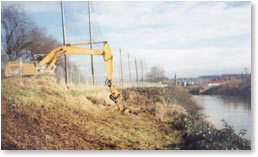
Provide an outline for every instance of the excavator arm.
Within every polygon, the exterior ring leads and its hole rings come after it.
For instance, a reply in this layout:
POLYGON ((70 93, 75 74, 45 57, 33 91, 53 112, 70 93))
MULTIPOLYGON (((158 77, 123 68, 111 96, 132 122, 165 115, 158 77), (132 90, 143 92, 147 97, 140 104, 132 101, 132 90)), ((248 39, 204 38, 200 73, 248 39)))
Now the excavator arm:
MULTIPOLYGON (((85 48, 76 47, 76 46, 87 45, 91 44, 91 42, 86 43, 70 44, 69 44, 55 48, 51 51, 39 62, 38 66, 40 67, 44 65, 47 65, 46 69, 44 73, 47 73, 55 64, 57 60, 57 58, 63 55, 68 54, 72 54, 91 55, 102 55, 104 59, 106 71, 107 73, 107 84, 111 92, 110 99, 115 102, 121 112, 125 110, 125 106, 118 101, 119 95, 120 97, 120 92, 115 88, 112 81, 113 65, 113 56, 109 46, 107 42, 105 41, 103 42, 97 42, 100 43, 104 43, 104 47, 103 50, 100 50, 85 48)), ((92 44, 97 44, 93 42, 92 44)))

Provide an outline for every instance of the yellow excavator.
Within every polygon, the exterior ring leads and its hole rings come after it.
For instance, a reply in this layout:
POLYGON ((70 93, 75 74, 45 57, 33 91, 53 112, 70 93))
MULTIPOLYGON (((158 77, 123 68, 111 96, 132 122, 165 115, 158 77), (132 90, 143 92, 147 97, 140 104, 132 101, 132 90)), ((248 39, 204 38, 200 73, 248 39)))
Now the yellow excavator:
POLYGON ((131 113, 131 111, 126 109, 126 107, 118 101, 119 95, 120 97, 120 92, 115 88, 112 81, 113 65, 113 57, 112 53, 108 44, 108 42, 104 41, 105 42, 90 42, 86 43, 68 44, 61 46, 57 47, 52 50, 44 57, 43 57, 39 55, 36 60, 32 61, 32 63, 30 64, 23 64, 22 62, 18 61, 12 61, 7 63, 5 67, 5 76, 7 77, 28 76, 45 75, 43 74, 51 75, 55 75, 54 71, 55 69, 55 64, 57 60, 57 58, 63 55, 70 54, 93 55, 103 55, 106 70, 107 74, 107 80, 106 82, 111 92, 110 99, 115 102, 120 111, 126 111, 130 113, 131 113), (86 48, 76 47, 79 46, 93 44, 97 44, 102 43, 105 45, 104 46, 103 50, 92 49, 86 48))

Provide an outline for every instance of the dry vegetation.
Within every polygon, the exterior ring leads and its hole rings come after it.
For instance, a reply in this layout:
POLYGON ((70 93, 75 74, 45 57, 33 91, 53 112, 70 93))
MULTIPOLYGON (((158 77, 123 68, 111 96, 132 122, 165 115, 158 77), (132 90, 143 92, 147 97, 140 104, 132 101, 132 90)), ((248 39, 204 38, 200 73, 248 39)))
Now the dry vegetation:
POLYGON ((242 80, 235 80, 225 84, 219 85, 221 86, 216 86, 209 89, 202 93, 200 94, 209 95, 220 95, 235 96, 239 97, 250 102, 251 102, 251 78, 246 78, 242 80))
POLYGON ((165 121, 172 121, 179 116, 184 115, 188 116, 190 114, 196 113, 200 108, 193 99, 191 95, 182 88, 173 86, 170 86, 166 87, 136 87, 128 88, 122 91, 123 99, 123 100, 127 106, 135 108, 139 114, 139 115, 144 114, 150 115, 156 119, 158 120, 165 121))
POLYGON ((2 96, 1 100, 2 104, 1 116, 2 120, 1 127, 1 148, 5 150, 11 149, 64 150, 94 150, 105 149, 128 150, 179 149, 232 149, 251 150, 251 142, 234 133, 234 130, 227 124, 224 129, 218 130, 201 115, 197 114, 199 108, 189 93, 182 88, 173 86, 165 87, 139 87, 129 88, 121 90, 123 103, 132 109, 138 111, 138 116, 128 114, 119 112, 113 102, 108 99, 110 93, 108 88, 101 87, 79 86, 66 86, 62 84, 57 84, 55 79, 50 79, 46 77, 19 79, 21 78, 2 80, 2 96))
POLYGON ((1 113, 2 121, 2 149, 66 149, 74 149, 78 150, 83 149, 124 149, 122 150, 139 149, 147 150, 154 149, 180 149, 178 144, 181 142, 181 131, 172 128, 168 122, 164 121, 166 118, 165 114, 179 114, 176 112, 182 112, 182 114, 187 114, 183 108, 175 103, 171 104, 172 109, 168 112, 165 111, 166 106, 162 106, 160 102, 156 108, 155 113, 156 116, 142 112, 139 117, 121 113, 116 110, 116 106, 108 99, 109 92, 108 88, 100 87, 79 87, 71 86, 67 87, 63 85, 57 84, 55 80, 43 77, 37 78, 10 79, 2 81, 2 109, 1 113))

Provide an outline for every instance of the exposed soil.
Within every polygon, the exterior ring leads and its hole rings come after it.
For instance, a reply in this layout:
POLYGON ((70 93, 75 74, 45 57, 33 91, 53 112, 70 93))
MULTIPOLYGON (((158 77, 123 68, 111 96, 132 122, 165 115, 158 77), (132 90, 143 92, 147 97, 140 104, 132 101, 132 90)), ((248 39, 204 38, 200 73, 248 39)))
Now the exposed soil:
POLYGON ((119 147, 114 144, 107 139, 95 136, 90 135, 77 123, 80 117, 84 117, 80 121, 89 119, 94 120, 90 116, 79 111, 72 111, 67 108, 61 108, 65 113, 64 115, 60 115, 57 108, 61 106, 47 110, 41 108, 37 109, 33 108, 14 107, 11 105, 3 102, 2 107, 2 149, 41 149, 115 149, 119 147))
POLYGON ((221 130, 216 129, 200 115, 196 112, 199 108, 192 98, 190 94, 180 87, 169 86, 164 88, 158 87, 141 87, 129 88, 121 90, 122 96, 122 102, 130 108, 138 112, 138 116, 126 113, 122 113, 117 110, 116 106, 108 97, 110 93, 108 89, 97 87, 69 86, 69 88, 61 84, 57 84, 56 81, 48 78, 17 78, 2 81, 1 114, 1 149, 4 150, 151 150, 184 149, 250 149, 250 142, 242 138, 234 133, 233 129, 229 126, 221 130))
POLYGON ((180 149, 179 144, 181 140, 180 131, 172 128, 170 124, 164 121, 160 121, 154 118, 146 116, 139 116, 139 117, 121 113, 116 110, 115 106, 105 99, 101 93, 106 90, 99 90, 100 93, 90 90, 72 88, 73 90, 61 87, 51 80, 47 80, 37 79, 33 80, 27 78, 23 81, 4 80, 2 83, 2 107, 1 114, 2 122, 1 126, 2 136, 1 149, 4 150, 91 150, 114 150, 131 150, 176 149, 180 149), (40 92, 44 89, 44 93, 40 92))

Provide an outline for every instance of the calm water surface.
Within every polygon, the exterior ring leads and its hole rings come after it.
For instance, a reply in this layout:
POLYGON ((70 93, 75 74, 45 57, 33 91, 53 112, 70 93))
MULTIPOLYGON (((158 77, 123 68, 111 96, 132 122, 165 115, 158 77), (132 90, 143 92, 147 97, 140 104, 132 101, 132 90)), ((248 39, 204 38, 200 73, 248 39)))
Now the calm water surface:
POLYGON ((248 139, 251 139, 252 131, 251 133, 252 129, 251 123, 252 125, 251 107, 251 103, 249 102, 244 101, 239 98, 235 97, 221 96, 200 95, 196 96, 193 96, 197 103, 201 105, 204 109, 200 112, 208 116, 208 120, 209 120, 215 124, 217 128, 222 128, 223 124, 222 119, 224 119, 229 125, 233 127, 237 134, 242 129, 246 129, 247 133, 244 137, 248 139))

